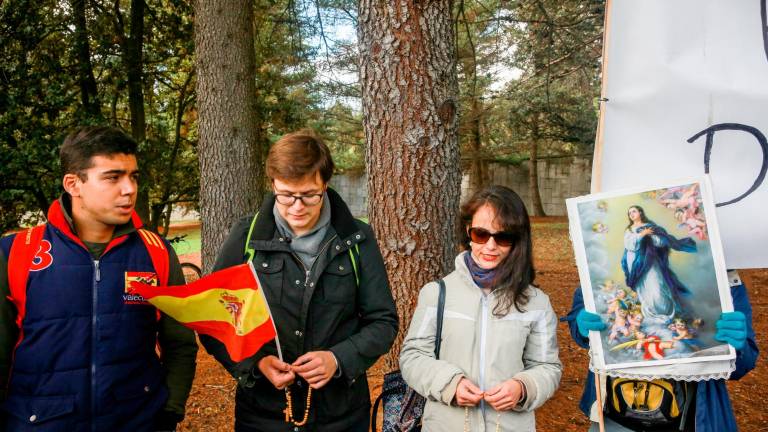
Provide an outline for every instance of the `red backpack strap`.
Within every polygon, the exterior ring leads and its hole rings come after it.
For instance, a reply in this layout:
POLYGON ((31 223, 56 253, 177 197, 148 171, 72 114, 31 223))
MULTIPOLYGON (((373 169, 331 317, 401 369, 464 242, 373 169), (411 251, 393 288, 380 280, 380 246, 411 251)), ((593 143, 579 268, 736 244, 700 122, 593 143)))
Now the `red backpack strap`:
POLYGON ((158 234, 144 229, 139 229, 138 231, 139 235, 146 247, 151 259, 153 266, 158 277, 158 285, 167 287, 169 278, 169 254, 165 244, 158 234))
POLYGON ((16 323, 20 329, 25 313, 26 296, 28 276, 34 263, 40 264, 50 261, 46 258, 51 257, 49 250, 41 250, 42 242, 45 229, 45 225, 40 225, 21 232, 17 233, 11 247, 8 259, 8 279, 10 291, 9 298, 17 309, 16 323))

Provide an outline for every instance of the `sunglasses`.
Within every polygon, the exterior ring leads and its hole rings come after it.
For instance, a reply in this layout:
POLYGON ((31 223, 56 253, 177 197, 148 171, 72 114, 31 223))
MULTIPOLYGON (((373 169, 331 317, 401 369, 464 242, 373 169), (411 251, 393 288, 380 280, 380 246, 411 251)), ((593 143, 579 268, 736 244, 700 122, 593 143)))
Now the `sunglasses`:
POLYGON ((479 244, 486 244, 490 238, 493 237, 496 244, 503 247, 512 246, 517 241, 518 235, 514 233, 501 231, 499 232, 493 233, 483 228, 473 227, 468 229, 469 236, 472 242, 479 244))

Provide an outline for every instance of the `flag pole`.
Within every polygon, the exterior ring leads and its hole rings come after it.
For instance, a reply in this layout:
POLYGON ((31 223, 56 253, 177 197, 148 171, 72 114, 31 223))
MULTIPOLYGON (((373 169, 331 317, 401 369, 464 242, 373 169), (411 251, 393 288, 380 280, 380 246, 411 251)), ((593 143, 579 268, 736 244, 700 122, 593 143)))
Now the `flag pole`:
POLYGON ((252 261, 247 261, 247 262, 253 276, 258 286, 258 293, 262 298, 267 308, 272 326, 275 331, 275 337, 274 339, 276 344, 278 359, 282 362, 284 362, 281 346, 279 341, 279 337, 274 321, 269 304, 264 294, 262 287, 263 286, 258 278, 257 273, 253 265, 252 261))

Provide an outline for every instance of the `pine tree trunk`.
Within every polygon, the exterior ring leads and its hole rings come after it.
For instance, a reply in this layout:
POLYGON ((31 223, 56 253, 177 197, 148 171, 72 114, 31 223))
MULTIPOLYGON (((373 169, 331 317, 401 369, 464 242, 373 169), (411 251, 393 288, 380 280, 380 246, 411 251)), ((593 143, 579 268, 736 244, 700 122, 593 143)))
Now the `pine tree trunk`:
POLYGON ((532 216, 546 216, 543 207, 539 189, 538 176, 538 149, 540 137, 539 128, 539 118, 540 114, 535 114, 532 137, 531 138, 529 152, 530 152, 529 169, 529 191, 531 198, 531 207, 529 210, 532 216))
POLYGON ((74 36, 75 54, 77 61, 77 71, 83 109, 91 119, 102 119, 98 97, 97 86, 94 76, 90 56, 90 51, 86 18, 86 9, 85 0, 72 0, 71 5, 75 30, 74 36))
POLYGON ((149 190, 153 181, 149 173, 147 160, 142 163, 146 153, 141 147, 146 139, 146 122, 144 105, 143 80, 143 50, 144 28, 144 0, 131 0, 130 21, 130 34, 124 41, 123 54, 122 52, 123 63, 126 69, 129 107, 131 118, 131 135, 140 144, 139 155, 140 182, 136 205, 136 211, 146 225, 150 225, 149 190))
POLYGON ((362 0, 359 4, 358 32, 368 179, 369 216, 383 254, 400 319, 401 331, 391 351, 384 359, 385 370, 397 369, 400 347, 415 306, 419 290, 424 284, 443 276, 452 268, 455 251, 455 224, 459 202, 461 177, 457 132, 458 88, 457 84, 455 35, 451 14, 453 1, 445 0, 423 2, 375 0, 362 0))
POLYGON ((486 167, 482 146, 481 132, 482 116, 482 107, 475 96, 472 101, 471 135, 470 136, 472 154, 471 152, 470 181, 470 194, 476 192, 486 185, 487 180, 486 167))
POLYGON ((263 172, 258 145, 258 120, 254 103, 256 90, 254 78, 255 60, 252 23, 253 17, 252 2, 245 0, 197 0, 195 4, 195 41, 196 47, 198 127, 199 140, 198 149, 200 168, 200 204, 202 221, 202 260, 204 271, 210 271, 216 255, 234 221, 255 211, 263 194, 263 172))

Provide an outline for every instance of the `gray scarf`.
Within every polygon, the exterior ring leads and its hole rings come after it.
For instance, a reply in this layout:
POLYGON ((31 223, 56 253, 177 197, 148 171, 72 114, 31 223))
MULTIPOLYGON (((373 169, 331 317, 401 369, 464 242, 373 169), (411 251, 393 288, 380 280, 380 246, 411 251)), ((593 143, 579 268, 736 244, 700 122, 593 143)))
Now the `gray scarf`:
POLYGON ((309 232, 297 237, 286 221, 280 214, 277 208, 277 202, 273 207, 273 212, 278 230, 282 236, 290 239, 290 247, 299 257, 307 269, 311 268, 318 254, 322 242, 325 237, 330 225, 331 217, 331 212, 328 195, 324 192, 320 217, 316 224, 309 232))

